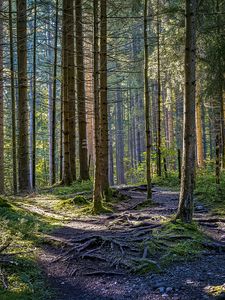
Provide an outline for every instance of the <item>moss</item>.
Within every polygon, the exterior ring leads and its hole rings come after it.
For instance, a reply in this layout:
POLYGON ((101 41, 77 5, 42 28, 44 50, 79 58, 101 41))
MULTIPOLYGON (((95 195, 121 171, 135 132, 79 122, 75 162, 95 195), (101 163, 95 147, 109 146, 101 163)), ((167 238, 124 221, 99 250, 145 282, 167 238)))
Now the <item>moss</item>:
POLYGON ((5 199, 1 197, 0 198, 0 208, 7 208, 11 207, 11 206, 6 199, 5 199))

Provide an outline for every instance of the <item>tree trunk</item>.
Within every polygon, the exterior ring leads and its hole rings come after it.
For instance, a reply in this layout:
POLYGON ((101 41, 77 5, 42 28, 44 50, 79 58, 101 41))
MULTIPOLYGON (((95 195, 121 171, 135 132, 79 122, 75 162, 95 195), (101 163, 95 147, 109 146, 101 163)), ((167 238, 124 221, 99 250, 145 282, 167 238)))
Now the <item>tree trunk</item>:
POLYGON ((195 72, 196 50, 196 0, 186 0, 186 32, 185 55, 185 88, 184 111, 184 133, 183 140, 184 138, 183 152, 182 171, 181 186, 179 206, 177 214, 177 218, 181 219, 184 222, 191 222, 193 217, 193 194, 195 182, 195 144, 196 140, 195 127, 195 93, 196 85, 195 72))
POLYGON ((37 7, 36 0, 34 2, 34 24, 33 28, 34 32, 33 41, 33 90, 32 109, 32 156, 31 160, 32 164, 32 189, 35 190, 36 186, 36 54, 37 40, 37 36, 36 32, 37 28, 37 7))
POLYGON ((18 75, 18 164, 19 186, 19 190, 21 193, 25 192, 29 192, 31 188, 30 183, 29 158, 29 153, 28 120, 29 119, 28 114, 27 84, 27 18, 26 14, 27 10, 26 0, 17 0, 17 47, 18 75))
POLYGON ((70 185, 72 181, 71 171, 70 164, 70 143, 69 136, 70 128, 69 130, 70 110, 70 106, 68 94, 68 49, 69 47, 68 42, 68 38, 69 30, 71 30, 69 27, 69 14, 70 0, 63 0, 63 46, 62 44, 63 50, 63 157, 64 161, 63 162, 63 184, 68 185, 70 185))
POLYGON ((76 128, 75 119, 75 66, 74 43, 74 27, 75 23, 74 16, 74 2, 75 1, 71 0, 69 1, 68 14, 68 90, 69 112, 69 142, 70 150, 69 148, 70 154, 70 166, 72 181, 76 181, 76 135, 75 126, 76 128))
POLYGON ((98 34, 99 36, 98 23, 99 23, 98 16, 99 2, 98 0, 94 0, 93 4, 94 20, 94 42, 93 40, 94 47, 93 52, 94 50, 93 82, 94 80, 94 104, 95 126, 95 154, 96 158, 95 165, 94 188, 93 197, 93 204, 94 212, 98 213, 102 206, 102 200, 101 169, 101 158, 100 135, 100 120, 99 107, 100 109, 99 102, 99 54, 98 56, 99 51, 99 47, 98 45, 99 41, 98 34))
POLYGON ((49 120, 51 123, 51 134, 49 142, 50 144, 50 151, 49 156, 50 154, 49 163, 49 167, 50 183, 51 185, 55 184, 56 180, 56 157, 55 159, 56 153, 56 107, 57 87, 57 73, 58 53, 58 29, 59 9, 59 5, 58 0, 56 0, 55 25, 55 31, 54 38, 55 36, 54 45, 54 56, 53 77, 53 90, 52 105, 51 110, 52 108, 51 119, 49 120))
POLYGON ((158 86, 157 103, 158 111, 157 130, 157 175, 161 177, 162 173, 161 166, 161 69, 160 50, 160 30, 159 11, 159 0, 157 2, 157 70, 158 74, 157 75, 158 86))
POLYGON ((152 198, 152 194, 151 173, 151 147, 150 128, 150 121, 149 117, 150 111, 150 104, 149 89, 148 74, 149 58, 148 60, 149 55, 148 50, 148 27, 147 20, 148 4, 148 0, 145 0, 144 15, 144 65, 145 63, 144 72, 144 82, 145 110, 145 119, 146 141, 146 168, 147 190, 147 199, 151 199, 152 198))
POLYGON ((15 88, 15 77, 14 72, 15 74, 14 65, 14 59, 13 38, 13 34, 12 13, 12 2, 13 1, 9 0, 9 25, 10 45, 10 72, 11 92, 11 107, 12 113, 11 111, 12 121, 12 156, 13 176, 13 186, 14 194, 18 193, 17 192, 17 161, 16 140, 16 109, 15 88))
POLYGON ((117 87, 116 96, 116 145, 117 153, 116 157, 117 167, 117 184, 125 184, 124 165, 124 142, 123 123, 123 110, 122 103, 121 90, 119 86, 117 87))
POLYGON ((198 83, 197 86, 197 90, 196 109, 196 135, 197 153, 197 163, 199 168, 203 168, 204 167, 204 163, 203 146, 203 140, 202 129, 202 125, 201 106, 201 102, 200 87, 200 83, 198 83))
POLYGON ((2 15, 3 7, 3 0, 0 0, 0 194, 3 194, 4 192, 4 127, 3 129, 4 125, 3 114, 4 116, 3 107, 3 19, 2 15))
POLYGON ((101 136, 102 158, 102 186, 103 192, 107 195, 108 190, 109 186, 108 173, 108 164, 109 166, 108 157, 108 118, 107 95, 107 0, 100 0, 100 7, 100 109, 101 117, 100 115, 101 125, 101 136))
POLYGON ((79 147, 80 169, 80 180, 88 180, 89 178, 88 161, 87 144, 86 121, 86 109, 85 96, 84 67, 83 34, 83 26, 82 21, 83 23, 82 10, 82 0, 75 0, 76 24, 76 54, 77 76, 77 90, 78 112, 79 138, 79 147))

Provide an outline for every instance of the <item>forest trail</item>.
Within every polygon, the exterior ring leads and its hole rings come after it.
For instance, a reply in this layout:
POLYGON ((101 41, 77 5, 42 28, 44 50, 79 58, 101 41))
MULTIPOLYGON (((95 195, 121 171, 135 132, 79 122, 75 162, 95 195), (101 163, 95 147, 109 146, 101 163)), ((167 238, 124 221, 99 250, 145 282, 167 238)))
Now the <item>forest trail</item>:
MULTIPOLYGON (((146 195, 145 187, 119 187, 119 192, 128 198, 114 204, 114 213, 108 215, 80 217, 70 221, 46 237, 46 244, 39 258, 40 263, 47 275, 50 285, 56 292, 55 300, 73 300, 130 299, 172 299, 176 300, 213 299, 218 299, 209 295, 208 292, 220 287, 225 288, 225 253, 222 245, 225 238, 225 220, 211 216, 201 203, 195 206, 195 218, 201 225, 204 231, 218 241, 210 244, 210 249, 205 250, 196 259, 189 261, 175 262, 162 271, 157 259, 157 252, 154 260, 148 259, 148 250, 146 246, 151 240, 155 229, 161 227, 163 222, 176 211, 179 197, 177 192, 157 187, 153 188, 153 199, 155 204, 151 207, 145 205, 139 206, 145 202, 146 195), (132 271, 134 264, 138 270, 138 266, 147 262, 154 270, 144 276, 128 274, 127 270, 132 271)), ((219 299, 225 299, 222 293, 219 299)))

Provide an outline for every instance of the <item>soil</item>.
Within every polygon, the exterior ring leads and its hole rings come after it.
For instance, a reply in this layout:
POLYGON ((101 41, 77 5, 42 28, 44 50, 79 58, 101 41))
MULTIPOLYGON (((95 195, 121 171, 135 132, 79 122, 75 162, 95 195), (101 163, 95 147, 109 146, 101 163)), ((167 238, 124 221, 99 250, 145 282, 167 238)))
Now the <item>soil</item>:
MULTIPOLYGON (((136 245, 138 238, 142 237, 144 241, 150 237, 153 229, 158 226, 163 219, 174 214, 178 204, 178 193, 162 188, 154 187, 153 199, 155 206, 144 206, 140 209, 136 209, 138 205, 145 202, 146 195, 145 186, 139 187, 129 187, 119 188, 120 193, 127 196, 126 200, 114 204, 114 213, 109 215, 79 217, 69 222, 64 226, 54 231, 51 235, 46 237, 46 245, 40 255, 39 260, 51 287, 55 292, 54 300, 105 300, 114 299, 118 300, 127 299, 150 299, 154 300, 163 299, 185 300, 210 299, 218 299, 208 294, 208 290, 212 287, 224 285, 225 291, 225 252, 212 249, 191 261, 175 263, 165 270, 159 273, 150 272, 144 275, 130 275, 127 256, 137 257, 141 255, 138 251, 136 245)), ((225 224, 222 219, 213 221, 211 215, 204 206, 198 203, 196 206, 195 217, 202 225, 205 231, 218 242, 223 241, 225 236, 225 224)), ((219 299, 225 299, 225 294, 221 294, 219 299)))

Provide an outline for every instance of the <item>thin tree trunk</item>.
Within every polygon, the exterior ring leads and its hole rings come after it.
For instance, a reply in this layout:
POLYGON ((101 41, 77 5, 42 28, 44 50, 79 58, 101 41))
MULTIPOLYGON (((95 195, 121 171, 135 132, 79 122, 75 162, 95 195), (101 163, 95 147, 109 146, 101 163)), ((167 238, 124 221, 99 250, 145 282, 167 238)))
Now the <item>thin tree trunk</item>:
POLYGON ((85 84, 84 67, 83 34, 83 27, 82 0, 75 0, 76 24, 76 54, 77 76, 77 90, 78 112, 79 138, 79 147, 80 169, 80 180, 89 180, 88 160, 87 145, 86 121, 86 114, 85 91, 85 84))
POLYGON ((3 19, 2 15, 3 7, 3 0, 0 0, 0 194, 3 194, 4 192, 4 122, 3 101, 3 19))
POLYGON ((17 161, 16 140, 16 109, 15 88, 15 83, 14 72, 15 74, 14 65, 14 59, 13 38, 13 32, 12 11, 12 2, 13 1, 9 0, 9 25, 10 45, 10 70, 11 90, 11 107, 12 113, 11 111, 12 121, 12 156, 13 176, 13 186, 14 194, 18 193, 17 192, 17 161))
POLYGON ((202 131, 202 125, 201 106, 201 102, 200 87, 200 83, 198 83, 197 86, 197 90, 196 109, 196 135, 197 153, 197 163, 199 168, 203 168, 204 166, 203 146, 202 131))
POLYGON ((75 66, 74 43, 74 31, 73 31, 75 23, 74 18, 74 0, 70 0, 69 2, 68 13, 68 20, 69 18, 68 27, 68 90, 69 112, 69 129, 70 161, 70 167, 72 180, 75 181, 76 179, 76 147, 75 142, 76 144, 75 119, 75 66))
POLYGON ((102 158, 102 187, 103 191, 107 196, 109 186, 108 173, 108 164, 109 166, 108 157, 108 118, 107 95, 107 0, 101 0, 100 3, 100 106, 101 118, 100 116, 101 124, 101 136, 102 158))
POLYGON ((146 141, 146 168, 147 190, 147 199, 151 199, 152 197, 152 193, 151 172, 151 146, 150 127, 150 121, 149 117, 150 111, 150 104, 149 89, 148 74, 149 58, 148 60, 149 55, 148 48, 148 27, 147 20, 148 4, 148 0, 145 0, 144 15, 144 65, 145 63, 144 70, 144 82, 145 110, 145 119, 146 141))
POLYGON ((36 32, 37 28, 37 7, 36 0, 34 2, 34 26, 33 31, 34 29, 33 44, 33 89, 32 110, 32 189, 35 190, 36 186, 36 54, 37 40, 37 36, 36 32))
POLYGON ((196 0, 186 0, 186 32, 185 55, 185 91, 184 114, 184 139, 183 152, 182 171, 181 186, 179 206, 177 214, 177 218, 181 219, 184 222, 191 222, 193 217, 193 196, 195 181, 195 144, 196 140, 195 127, 195 93, 196 85, 195 72, 196 50, 196 0))
POLYGON ((29 161, 29 157, 28 124, 29 124, 28 119, 29 119, 28 114, 27 84, 27 15, 26 17, 27 9, 26 0, 17 0, 17 47, 18 75, 18 164, 19 186, 19 192, 29 192, 31 188, 30 181, 29 161))
POLYGON ((54 60, 53 81, 53 87, 52 108, 52 119, 50 120, 52 123, 51 125, 52 129, 51 133, 52 135, 50 138, 50 163, 49 167, 50 183, 51 185, 55 184, 56 180, 56 107, 57 87, 57 73, 58 53, 58 29, 59 9, 59 5, 58 0, 56 0, 56 6, 55 27, 55 31, 54 52, 54 60))
POLYGON ((157 2, 157 66, 158 72, 157 76, 158 86, 157 103, 158 111, 157 130, 157 143, 158 141, 157 148, 157 175, 160 176, 162 175, 161 160, 161 69, 160 50, 160 30, 159 11, 159 0, 157 2))
POLYGON ((95 154, 96 158, 95 165, 94 188, 93 197, 93 208, 96 213, 101 209, 102 205, 102 201, 101 168, 101 158, 100 135, 100 120, 99 107, 100 109, 99 102, 99 48, 98 44, 100 39, 98 37, 99 33, 98 25, 99 21, 98 20, 99 0, 94 0, 93 4, 94 22, 94 39, 93 43, 94 47, 93 52, 94 50, 94 58, 93 62, 94 64, 93 68, 94 94, 94 104, 95 126, 95 154))
POLYGON ((69 130, 69 126, 70 110, 68 92, 68 37, 69 12, 70 0, 64 0, 63 3, 63 59, 63 160, 64 158, 63 167, 63 184, 68 185, 70 185, 72 181, 71 171, 70 166, 70 151, 69 130))

